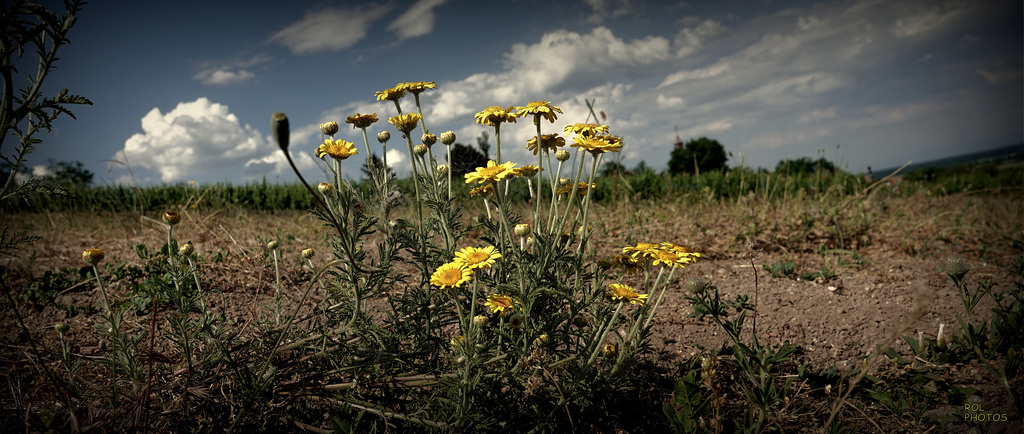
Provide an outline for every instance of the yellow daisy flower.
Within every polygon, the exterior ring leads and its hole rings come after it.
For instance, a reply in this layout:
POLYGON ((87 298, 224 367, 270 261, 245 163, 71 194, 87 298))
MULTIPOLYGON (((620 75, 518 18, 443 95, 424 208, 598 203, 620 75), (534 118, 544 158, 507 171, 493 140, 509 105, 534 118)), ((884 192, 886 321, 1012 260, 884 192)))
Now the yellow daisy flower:
POLYGON ((324 157, 328 155, 337 160, 343 160, 358 153, 353 143, 343 140, 326 139, 323 144, 316 148, 315 153, 318 158, 324 159, 324 157))
POLYGON ((471 270, 464 268, 461 264, 454 262, 449 262, 437 268, 431 277, 430 283, 442 289, 449 288, 455 288, 459 287, 464 283, 470 280, 473 274, 471 270))
POLYGON ((427 82, 421 81, 413 82, 403 83, 405 90, 414 94, 418 94, 426 90, 431 89, 436 89, 437 87, 434 81, 427 82))
POLYGON ((610 258, 609 262, 611 266, 621 267, 625 273, 631 275, 636 274, 643 270, 644 266, 644 263, 628 255, 622 254, 610 258))
POLYGON ((348 116, 345 122, 353 125, 353 128, 364 128, 368 127, 374 123, 378 121, 377 114, 361 114, 357 112, 356 115, 348 116))
POLYGON ((679 266, 684 266, 694 261, 694 255, 686 248, 682 246, 675 247, 677 245, 670 245, 674 247, 666 248, 665 245, 670 243, 662 243, 657 249, 652 252, 650 256, 654 259, 653 265, 663 264, 674 267, 679 266), (686 252, 681 251, 685 248, 686 252))
POLYGON ((532 101, 526 106, 521 106, 515 107, 517 117, 524 117, 528 115, 535 115, 534 121, 535 125, 539 122, 540 116, 552 123, 558 118, 555 112, 559 113, 563 113, 561 109, 552 105, 547 101, 532 101))
MULTIPOLYGON (((576 184, 577 191, 577 195, 584 196, 587 194, 588 186, 585 182, 580 182, 576 184)), ((569 184, 559 188, 556 193, 560 195, 563 194, 567 195, 572 193, 573 189, 573 184, 569 184)), ((597 188, 596 184, 590 184, 589 188, 597 188)))
POLYGON ((565 126, 564 131, 566 134, 573 133, 587 137, 591 137, 600 134, 608 134, 608 125, 601 125, 594 123, 576 123, 565 126))
POLYGON ((628 301, 632 304, 638 303, 642 306, 648 297, 648 294, 639 294, 631 287, 627 285, 612 283, 614 284, 609 284, 605 296, 613 300, 619 300, 628 301))
POLYGON ((485 195, 493 191, 493 184, 489 183, 485 184, 470 190, 469 193, 472 197, 476 197, 485 195))
POLYGON ((686 256, 691 258, 691 262, 696 259, 692 258, 700 258, 701 254, 685 246, 680 245, 672 243, 664 242, 659 244, 659 248, 672 251, 682 256, 686 256))
POLYGON ((453 262, 461 264, 465 268, 472 270, 479 268, 490 268, 495 262, 495 260, 502 257, 495 247, 490 246, 483 248, 467 247, 455 253, 455 258, 453 262))
POLYGON ((489 160, 486 167, 477 167, 474 172, 465 174, 466 184, 470 183, 474 181, 481 184, 486 182, 495 183, 506 176, 513 175, 512 170, 516 163, 508 162, 501 164, 496 164, 493 160, 489 160))
POLYGON ((636 260, 637 256, 649 257, 659 246, 655 244, 642 242, 634 246, 627 247, 623 248, 623 253, 629 255, 636 260))
MULTIPOLYGON (((622 144, 622 138, 617 136, 608 135, 607 133, 602 135, 595 135, 594 137, 605 140, 611 147, 621 148, 622 144)), ((613 152, 618 152, 618 149, 614 149, 613 152)))
POLYGON ((524 166, 514 169, 517 175, 524 177, 530 177, 535 176, 538 172, 544 169, 538 167, 534 165, 526 165, 528 166, 524 166))
MULTIPOLYGON (((556 132, 555 134, 542 134, 541 136, 543 148, 550 151, 555 151, 557 148, 565 145, 565 139, 558 136, 556 132)), ((528 150, 532 151, 535 156, 538 153, 539 149, 537 145, 537 138, 535 136, 528 141, 527 146, 528 150)))
POLYGON ((476 114, 475 117, 477 123, 490 126, 495 126, 501 123, 515 123, 517 119, 515 114, 511 112, 515 109, 512 107, 504 108, 497 106, 491 106, 476 114))
POLYGON ((501 295, 493 294, 488 296, 484 304, 492 313, 496 313, 503 316, 514 310, 514 306, 516 302, 514 299, 507 295, 501 295))
POLYGON ((390 117, 388 121, 394 125, 396 129, 404 133, 408 133, 414 129, 415 129, 422 116, 418 113, 406 113, 390 117))
POLYGON ((617 138, 612 138, 612 136, 596 136, 590 137, 582 135, 577 135, 574 139, 574 144, 570 147, 579 147, 589 152, 593 155, 602 154, 606 152, 619 152, 621 149, 621 140, 617 138))
POLYGON ((375 92, 375 96, 378 101, 396 101, 401 98, 404 97, 406 89, 403 83, 399 83, 393 88, 382 91, 375 92))

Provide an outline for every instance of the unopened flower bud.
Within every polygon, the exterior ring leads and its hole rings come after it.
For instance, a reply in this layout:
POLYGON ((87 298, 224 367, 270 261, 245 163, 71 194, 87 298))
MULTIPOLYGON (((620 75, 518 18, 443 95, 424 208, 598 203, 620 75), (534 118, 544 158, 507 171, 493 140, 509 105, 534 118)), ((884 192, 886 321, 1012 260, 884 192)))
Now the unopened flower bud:
POLYGON ((616 353, 616 348, 614 345, 608 344, 610 345, 606 345, 603 349, 603 353, 605 357, 610 357, 615 355, 616 353))
POLYGON ((431 146, 436 143, 437 139, 437 136, 433 134, 423 134, 421 137, 421 141, 427 146, 431 146))
POLYGON ((388 141, 391 137, 389 132, 387 131, 381 131, 381 132, 377 134, 377 138, 380 143, 384 143, 388 141))
POLYGON ((315 251, 311 248, 307 249, 304 249, 301 253, 302 257, 307 260, 310 260, 315 255, 315 251))
POLYGON ((456 134, 452 131, 448 131, 441 133, 440 138, 442 144, 446 145, 450 145, 454 143, 456 139, 456 134))
POLYGON ((166 211, 163 216, 163 220, 168 224, 172 226, 176 225, 180 222, 181 218, 180 214, 174 211, 166 211))
POLYGON ((84 251, 82 256, 84 261, 90 264, 95 265, 102 261, 104 257, 104 252, 100 249, 88 249, 84 251))
POLYGON ((533 246, 535 242, 534 238, 531 236, 526 238, 526 245, 529 247, 533 247, 533 246))
POLYGON ((509 319, 509 325, 514 328, 518 328, 522 327, 524 320, 523 316, 519 314, 513 314, 509 319))
POLYGON ((514 228, 514 233, 521 237, 525 237, 531 233, 530 226, 527 224, 516 224, 514 228))
POLYGON ((702 371, 707 372, 711 372, 714 367, 714 359, 710 357, 703 357, 701 360, 701 365, 702 371))
POLYGON ((320 128, 321 132, 326 135, 332 136, 338 132, 339 126, 337 122, 331 121, 332 122, 321 123, 320 128))
POLYGON ((459 364, 465 364, 467 360, 468 359, 464 356, 461 356, 456 359, 456 363, 459 364))
POLYGON ((538 346, 542 346, 546 344, 549 340, 549 335, 545 333, 539 336, 534 340, 534 344, 538 346))
POLYGON ((958 254, 950 254, 945 260, 941 267, 941 271, 953 280, 958 285, 962 285, 963 281, 970 270, 970 266, 966 262, 964 258, 958 254))
POLYGON ((436 171, 440 174, 443 175, 447 173, 449 169, 449 166, 445 164, 441 164, 436 167, 436 171))
POLYGON ((276 372, 277 368, 273 365, 269 365, 262 375, 262 379, 267 380, 273 377, 276 372))
POLYGON ((413 150, 416 155, 421 156, 427 153, 428 149, 429 148, 425 145, 421 144, 420 145, 416 145, 413 150))
POLYGON ((583 327, 589 324, 590 322, 589 318, 583 315, 578 315, 573 318, 573 324, 577 326, 578 327, 583 327))
POLYGON ((279 247, 279 243, 275 240, 273 240, 269 242, 268 241, 267 248, 271 250, 275 250, 279 247))
POLYGON ((555 156, 558 161, 562 162, 566 161, 570 158, 570 154, 567 150, 561 149, 560 149, 555 152, 555 156))
POLYGON ((559 178, 558 182, 560 186, 565 186, 569 184, 570 184, 571 180, 569 178, 561 177, 563 178, 559 178))
POLYGON ((69 329, 70 328, 67 324, 62 322, 59 322, 54 325, 54 327, 58 333, 62 334, 66 333, 69 329))
POLYGON ((194 251, 194 247, 192 243, 188 242, 179 247, 178 254, 182 256, 190 256, 194 251))
POLYGON ((329 183, 325 182, 322 182, 318 184, 318 191, 322 194, 326 195, 331 193, 333 187, 329 183))
POLYGON ((489 319, 490 318, 485 315, 476 315, 473 319, 474 324, 478 326, 479 327, 484 327, 488 325, 489 323, 489 319))
POLYGON ((450 345, 454 347, 458 347, 462 346, 465 342, 465 340, 464 336, 460 335, 453 338, 449 341, 450 345))
POLYGON ((397 226, 397 222, 394 220, 389 220, 388 223, 388 228, 391 229, 395 229, 397 226))
POLYGON ((285 113, 281 112, 276 112, 272 114, 270 123, 273 136, 282 151, 287 151, 289 144, 289 135, 290 137, 289 122, 285 113))
POLYGON ((700 277, 688 278, 684 283, 684 286, 690 294, 699 295, 703 293, 708 290, 707 289, 710 283, 703 278, 700 277))

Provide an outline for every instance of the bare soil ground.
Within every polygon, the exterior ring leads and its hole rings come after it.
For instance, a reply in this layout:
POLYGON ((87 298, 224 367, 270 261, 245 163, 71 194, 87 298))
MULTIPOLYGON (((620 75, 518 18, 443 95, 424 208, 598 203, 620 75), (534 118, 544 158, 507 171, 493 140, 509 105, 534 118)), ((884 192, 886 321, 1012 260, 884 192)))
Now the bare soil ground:
MULTIPOLYGON (((972 196, 893 198, 859 205, 867 226, 853 238, 839 241, 826 220, 827 210, 807 201, 800 207, 776 207, 739 203, 715 206, 672 203, 600 208, 594 212, 598 257, 612 254, 639 241, 669 241, 689 246, 705 255, 702 260, 677 273, 656 320, 649 356, 672 377, 678 364, 722 346, 726 335, 709 318, 695 319, 682 282, 689 276, 707 276, 721 290, 723 300, 746 294, 756 305, 756 313, 745 324, 764 343, 777 347, 785 341, 799 346, 794 364, 808 364, 817 371, 835 365, 841 372, 857 366, 878 344, 891 345, 903 355, 913 355, 901 336, 934 338, 942 323, 947 333, 959 332, 955 317, 965 313, 952 282, 938 270, 948 254, 961 253, 973 267, 967 281, 993 280, 996 293, 1011 287, 1013 278, 1007 268, 1017 255, 1012 242, 1022 239, 1022 202, 1019 196, 973 197, 972 196), (792 261, 800 273, 819 271, 824 264, 837 274, 836 279, 815 281, 775 278, 762 267, 792 261)), ((220 293, 211 298, 212 309, 224 308, 240 319, 236 327, 246 327, 250 318, 265 318, 274 292, 274 270, 263 245, 272 238, 281 243, 284 288, 288 304, 297 302, 299 290, 312 274, 299 258, 299 251, 313 246, 318 252, 313 262, 323 263, 328 252, 324 230, 307 212, 258 213, 224 208, 220 210, 182 210, 185 220, 175 229, 178 240, 192 240, 208 260, 200 266, 205 287, 220 293), (227 254, 220 263, 209 260, 216 253, 227 254)), ((48 270, 81 269, 83 249, 103 248, 108 264, 140 264, 134 248, 142 243, 154 251, 167 240, 164 228, 156 222, 126 214, 73 215, 48 213, 15 215, 11 226, 43 236, 19 258, 1 258, 16 295, 24 295, 30 284, 48 270)), ((101 301, 94 282, 85 282, 61 292, 52 303, 18 303, 32 336, 43 354, 53 354, 60 348, 53 325, 59 321, 71 326, 66 336, 83 358, 98 357, 105 338, 93 327, 101 301)), ((18 327, 6 298, 0 307, 0 353, 4 391, 0 393, 5 423, 22 423, 27 413, 58 406, 31 356, 28 339, 18 327)), ((993 376, 976 364, 942 367, 943 376, 959 385, 981 390, 981 402, 1013 419, 1017 415, 993 376)), ((804 383, 795 395, 806 399, 787 427, 813 429, 822 425, 820 409, 836 398, 820 384, 804 383)), ((910 432, 928 429, 905 415, 896 414, 873 428, 910 432)), ((968 429, 954 418, 963 416, 963 408, 940 407, 926 410, 931 417, 955 419, 942 429, 956 431, 968 429)), ((1020 419, 983 425, 983 430, 1021 432, 1020 419)), ((122 281, 113 281, 109 288, 114 299, 126 299, 133 288, 122 281)), ((982 319, 990 319, 991 300, 986 299, 978 308, 982 319)), ((158 338, 157 351, 173 351, 169 341, 158 338)), ((650 397, 657 408, 671 390, 663 390, 664 395, 650 397)), ((731 405, 742 406, 739 396, 726 396, 731 405)), ((106 371, 96 366, 90 375, 102 378, 106 371)))

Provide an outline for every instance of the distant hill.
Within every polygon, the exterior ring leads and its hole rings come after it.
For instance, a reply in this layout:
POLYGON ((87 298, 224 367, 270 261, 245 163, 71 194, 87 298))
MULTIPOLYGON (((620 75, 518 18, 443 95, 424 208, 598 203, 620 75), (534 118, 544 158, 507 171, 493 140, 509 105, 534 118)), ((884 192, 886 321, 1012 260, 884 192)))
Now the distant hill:
MULTIPOLYGON (((1012 164, 1024 164, 1024 143, 989 150, 977 152, 946 158, 911 164, 901 171, 899 175, 905 175, 917 171, 929 168, 945 168, 973 164, 993 163, 997 165, 1012 164)), ((875 177, 879 178, 888 175, 900 167, 896 166, 872 171, 875 177)))

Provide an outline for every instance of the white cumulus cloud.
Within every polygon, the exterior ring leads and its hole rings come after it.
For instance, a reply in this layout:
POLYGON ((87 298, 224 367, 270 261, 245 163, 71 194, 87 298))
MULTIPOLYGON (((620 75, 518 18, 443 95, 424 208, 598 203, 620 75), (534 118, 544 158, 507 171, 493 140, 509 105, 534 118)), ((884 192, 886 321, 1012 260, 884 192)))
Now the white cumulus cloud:
POLYGON ((574 81, 586 84, 595 84, 594 80, 604 81, 608 74, 666 60, 670 57, 670 42, 663 37, 651 36, 627 42, 615 36, 611 30, 605 27, 596 27, 588 34, 560 30, 545 34, 537 44, 515 44, 506 58, 506 68, 512 71, 518 81, 533 84, 525 90, 531 93, 542 93, 565 82, 571 75, 574 81))
MULTIPOLYGON (((214 173, 228 176, 245 167, 245 176, 252 177, 283 173, 286 165, 277 146, 248 124, 243 126, 227 106, 212 102, 205 97, 189 102, 182 102, 165 114, 158 108, 154 108, 141 119, 142 132, 134 134, 125 141, 123 155, 132 166, 141 167, 159 173, 161 182, 175 182, 214 173)), ((306 167, 310 167, 309 154, 292 153, 306 167)))

